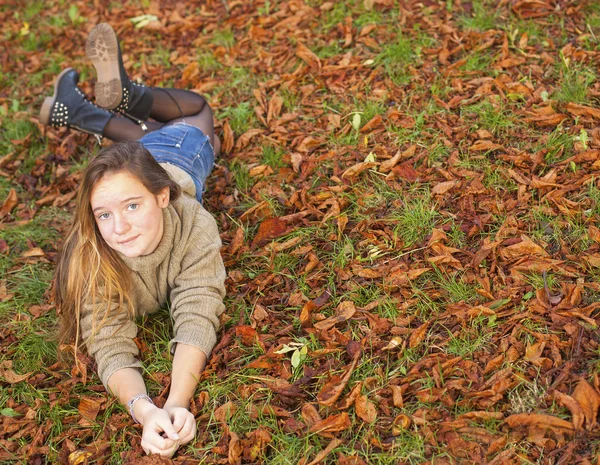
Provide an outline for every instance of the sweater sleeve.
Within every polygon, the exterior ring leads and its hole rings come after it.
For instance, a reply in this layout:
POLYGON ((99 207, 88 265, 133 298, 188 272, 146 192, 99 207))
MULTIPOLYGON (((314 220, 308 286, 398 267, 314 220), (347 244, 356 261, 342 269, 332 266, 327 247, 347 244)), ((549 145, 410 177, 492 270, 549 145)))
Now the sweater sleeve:
POLYGON ((113 373, 122 368, 135 368, 141 371, 142 363, 136 358, 139 352, 134 340, 137 333, 137 324, 129 318, 125 309, 118 309, 116 303, 111 304, 110 314, 115 316, 107 321, 91 339, 93 316, 93 305, 90 303, 85 306, 81 320, 81 334, 88 352, 96 361, 98 369, 98 375, 108 391, 108 380, 113 373))
POLYGON ((203 351, 208 357, 216 343, 216 332, 219 326, 219 317, 224 311, 223 299, 225 295, 225 288, 224 284, 226 273, 220 253, 221 243, 216 222, 212 216, 204 210, 200 210, 196 224, 185 247, 181 270, 176 278, 170 295, 173 320, 174 336, 170 344, 172 352, 178 342, 196 347, 203 351))

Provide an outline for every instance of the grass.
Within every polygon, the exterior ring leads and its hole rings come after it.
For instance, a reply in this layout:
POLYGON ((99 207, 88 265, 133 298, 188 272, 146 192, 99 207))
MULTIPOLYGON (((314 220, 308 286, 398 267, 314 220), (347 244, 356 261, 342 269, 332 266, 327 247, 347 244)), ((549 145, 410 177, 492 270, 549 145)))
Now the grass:
MULTIPOLYGON (((227 120, 237 141, 251 128, 264 133, 218 159, 204 202, 219 223, 227 272, 226 318, 219 337, 232 336, 227 346, 214 354, 196 392, 198 439, 182 450, 180 459, 212 463, 227 461, 233 433, 245 444, 243 463, 288 464, 314 460, 332 439, 309 432, 303 410, 310 403, 323 418, 346 411, 352 426, 333 435, 342 441, 321 463, 331 465, 351 456, 378 465, 461 462, 445 436, 437 435, 441 424, 473 410, 510 413, 542 412, 570 420, 567 410, 549 401, 546 371, 521 358, 482 375, 491 357, 536 343, 536 334, 548 335, 546 354, 561 371, 575 356, 561 348, 571 337, 550 318, 551 312, 531 312, 544 281, 536 256, 504 260, 505 249, 526 234, 560 263, 547 270, 546 284, 555 293, 563 286, 583 282, 582 308, 597 301, 599 272, 586 261, 598 248, 589 231, 600 218, 600 189, 587 161, 565 166, 561 162, 578 153, 584 130, 588 149, 596 150, 592 120, 568 117, 558 126, 521 125, 523 114, 540 104, 538 89, 545 88, 544 101, 564 115, 567 102, 594 106, 599 81, 589 54, 600 50, 600 8, 589 1, 574 15, 558 8, 544 18, 521 19, 513 4, 480 0, 411 5, 409 10, 382 1, 326 2, 307 0, 300 6, 276 0, 262 0, 252 4, 225 2, 207 15, 197 7, 198 28, 211 32, 197 48, 189 31, 131 29, 145 45, 131 67, 140 75, 147 70, 154 84, 178 85, 182 72, 170 57, 190 55, 201 71, 188 85, 198 88, 208 79, 215 83, 207 97, 215 110, 218 135, 227 120), (319 405, 316 396, 332 375, 344 374, 358 345, 362 352, 340 400, 358 383, 379 414, 373 425, 360 420, 355 403, 342 410, 319 405), (277 246, 299 237, 296 245, 278 252, 252 244, 264 215, 290 218, 291 231, 273 240, 277 246), (402 160, 391 173, 380 173, 376 166, 351 179, 340 174, 373 153, 378 163, 416 143, 415 157, 402 160), (275 128, 264 126, 255 113, 258 92, 268 101, 276 94, 283 99, 282 113, 297 113, 296 118, 275 128), (461 269, 429 262, 439 252, 427 244, 434 227, 443 229, 461 269), (522 186, 508 171, 541 177, 553 170, 566 191, 522 186), (313 324, 335 314, 340 301, 353 301, 358 312, 323 334, 313 324), (502 369, 510 370, 511 386, 498 401, 472 395, 493 388, 488 382, 502 369), (301 41, 321 58, 321 72, 302 66, 294 50, 301 41), (290 354, 272 354, 277 347, 293 342, 305 345, 309 355, 293 368, 290 354), (536 95, 516 98, 501 88, 505 78, 534 87, 536 95), (480 129, 507 150, 470 152, 480 129), (503 56, 502 33, 507 35, 509 56, 523 57, 525 64, 501 70, 493 67, 503 56), (497 315, 473 315, 467 310, 509 297, 514 303, 495 310, 497 315), (331 296, 302 324, 299 317, 306 303, 327 292, 331 296), (269 41, 250 41, 245 17, 271 34, 269 41), (292 384, 304 397, 288 396, 269 386, 273 379, 292 384), (450 179, 460 181, 460 187, 440 196, 430 193, 433 186, 450 179), (393 428, 400 413, 425 421, 401 431, 393 428), (378 114, 384 119, 381 129, 364 135, 359 129, 378 114), (484 97, 473 95, 482 76, 497 79, 484 97), (224 428, 215 413, 229 402, 235 407, 224 428), (454 51, 448 62, 465 61, 449 69, 440 60, 441 44, 454 51), (443 400, 421 401, 414 392, 434 392, 445 389, 443 400), (244 232, 241 249, 230 254, 232 235, 240 226, 244 232), (480 250, 496 240, 492 252, 477 266, 472 265, 480 250), (404 407, 394 406, 391 386, 402 386, 404 407), (324 143, 307 151, 298 149, 308 135, 324 143), (267 431, 271 441, 253 448, 254 433, 267 431), (239 216, 263 201, 269 208, 248 218, 239 216), (252 325, 260 339, 246 341, 239 332, 252 325), (411 336, 427 322, 425 335, 411 348, 411 336), (260 164, 271 168, 263 175, 250 177, 250 170, 260 164), (254 318, 259 304, 270 316, 259 322, 254 318), (351 19, 352 42, 345 46, 347 17, 351 19), (419 268, 430 268, 415 279, 403 275, 419 268), (473 51, 493 36, 497 39, 488 49, 473 51), (363 42, 361 31, 370 24, 377 25, 363 42), (576 53, 564 57, 560 52, 569 42, 576 53), (265 405, 280 408, 279 417, 262 410, 265 405), (319 262, 309 273, 304 270, 314 255, 319 262), (331 129, 332 117, 340 117, 342 127, 331 129), (350 66, 336 68, 348 52, 350 66)), ((106 457, 92 457, 89 463, 119 464, 139 441, 139 430, 131 424, 115 429, 127 412, 102 389, 90 365, 87 384, 71 379, 69 365, 56 369, 55 309, 35 318, 35 306, 51 304, 49 290, 57 252, 74 207, 37 207, 35 200, 58 186, 62 195, 76 185, 81 172, 99 148, 83 138, 60 139, 55 131, 43 138, 32 117, 55 77, 68 63, 81 71, 83 88, 91 89, 95 74, 75 42, 84 38, 90 11, 88 4, 31 0, 16 12, 0 6, 7 28, 1 33, 14 54, 0 73, 7 94, 0 104, 0 157, 13 153, 0 167, 0 205, 13 187, 21 204, 0 221, 0 235, 9 248, 0 252, 0 335, 10 342, 0 345, 0 363, 11 359, 16 373, 33 373, 28 381, 0 388, 0 408, 35 409, 35 431, 15 439, 0 437, 19 448, 17 462, 35 462, 23 452, 40 426, 46 425, 47 462, 59 462, 66 446, 80 450, 107 442, 106 457), (108 401, 92 426, 79 425, 78 401, 82 395, 108 401), (46 170, 32 193, 25 185, 40 166, 46 170), (26 259, 23 254, 35 247, 43 248, 46 257, 26 259), (58 160, 54 153, 68 154, 68 160, 58 160)), ((138 340, 144 349, 145 375, 152 396, 164 390, 171 365, 171 322, 167 309, 140 321, 138 340)), ((578 355, 590 374, 600 366, 600 359, 590 323, 577 323, 578 355)), ((541 463, 557 451, 510 440, 490 460, 513 447, 522 463, 541 463)), ((522 436, 500 421, 474 421, 469 426, 494 435, 522 436)), ((147 11, 151 1, 142 0, 134 5, 109 4, 107 10, 126 19, 133 10, 147 11)), ((592 462, 598 445, 573 437, 578 453, 592 462)), ((571 395, 581 369, 567 372, 561 391, 571 395)))
MULTIPOLYGON (((484 31, 496 28, 498 23, 499 16, 497 11, 494 10, 495 3, 489 0, 476 0, 471 3, 472 7, 472 12, 469 14, 464 14, 459 16, 459 24, 467 30, 484 31)), ((451 1, 449 5, 453 5, 451 1)))
POLYGON ((396 224, 394 228, 394 233, 403 243, 403 248, 408 248, 423 241, 428 234, 430 234, 436 223, 436 219, 438 214, 432 201, 428 190, 414 190, 412 194, 411 198, 404 203, 399 211, 393 215, 396 224))
POLYGON ((249 102, 245 101, 235 106, 229 107, 224 109, 219 113, 218 117, 223 120, 228 120, 233 131, 236 136, 239 136, 255 125, 256 119, 254 111, 249 102))
POLYGON ((416 51, 413 42, 408 38, 400 35, 394 43, 384 45, 380 53, 375 60, 377 64, 383 67, 384 72, 391 80, 394 84, 399 85, 407 84, 410 80, 410 74, 408 66, 413 65, 417 57, 416 51))
POLYGON ((592 68, 574 63, 570 63, 567 59, 561 56, 562 60, 560 64, 560 75, 559 86, 551 96, 559 102, 585 104, 588 100, 588 91, 591 85, 597 81, 597 74, 592 68))

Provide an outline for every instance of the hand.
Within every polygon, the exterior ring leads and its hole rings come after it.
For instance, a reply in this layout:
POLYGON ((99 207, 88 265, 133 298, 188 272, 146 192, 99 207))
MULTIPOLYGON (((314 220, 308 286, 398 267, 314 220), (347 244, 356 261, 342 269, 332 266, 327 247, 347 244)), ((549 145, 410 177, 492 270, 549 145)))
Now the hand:
POLYGON ((144 410, 141 416, 139 417, 143 427, 142 439, 141 444, 143 449, 148 455, 152 454, 156 454, 167 457, 171 457, 180 446, 180 436, 174 427, 168 412, 153 405, 148 405, 144 410), (165 438, 160 434, 164 432, 165 438))
POLYGON ((164 410, 168 413, 174 428, 177 432, 180 438, 179 442, 179 446, 183 446, 191 441, 195 438, 197 427, 196 421, 192 413, 184 407, 170 406, 165 403, 164 410))

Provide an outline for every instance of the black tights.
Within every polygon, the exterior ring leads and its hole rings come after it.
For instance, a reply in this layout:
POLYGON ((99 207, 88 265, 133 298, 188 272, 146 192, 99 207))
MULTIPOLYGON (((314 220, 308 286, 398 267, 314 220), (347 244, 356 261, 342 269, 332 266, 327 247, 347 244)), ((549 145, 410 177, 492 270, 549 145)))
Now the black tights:
POLYGON ((140 125, 133 121, 118 114, 110 119, 103 132, 104 136, 114 141, 134 141, 139 139, 147 133, 158 129, 165 125, 181 122, 198 127, 209 139, 214 148, 215 156, 219 152, 220 142, 214 134, 213 111, 202 96, 192 91, 170 88, 166 89, 158 88, 151 88, 153 99, 153 103, 150 116, 154 121, 146 121, 148 131, 144 131, 140 125))

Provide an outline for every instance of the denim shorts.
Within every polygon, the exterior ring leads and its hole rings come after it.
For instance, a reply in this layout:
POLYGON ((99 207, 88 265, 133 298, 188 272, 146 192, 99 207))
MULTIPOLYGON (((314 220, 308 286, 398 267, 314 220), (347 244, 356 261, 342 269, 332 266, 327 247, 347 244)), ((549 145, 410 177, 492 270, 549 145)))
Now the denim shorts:
POLYGON ((206 179, 212 170, 214 162, 214 151, 209 139, 199 128, 183 123, 178 123, 171 125, 166 125, 159 129, 143 136, 139 141, 153 156, 160 163, 170 163, 187 172, 191 177, 196 187, 196 197, 201 203, 206 179))

